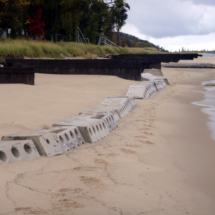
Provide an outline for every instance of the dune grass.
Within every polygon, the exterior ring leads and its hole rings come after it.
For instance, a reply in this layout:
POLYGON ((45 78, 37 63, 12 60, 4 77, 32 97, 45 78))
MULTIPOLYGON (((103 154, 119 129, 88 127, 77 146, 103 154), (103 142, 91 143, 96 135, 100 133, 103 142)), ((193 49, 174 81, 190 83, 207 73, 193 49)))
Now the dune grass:
POLYGON ((72 42, 61 42, 57 43, 29 40, 25 40, 19 39, 13 40, 10 39, 6 40, 0 40, 0 59, 3 59, 11 57, 16 58, 22 58, 26 57, 33 58, 54 58, 77 57, 82 57, 88 59, 92 59, 96 57, 102 57, 109 54, 144 54, 144 53, 148 54, 161 53, 156 49, 151 47, 141 48, 124 48, 110 47, 98 46, 91 44, 84 44, 72 42))

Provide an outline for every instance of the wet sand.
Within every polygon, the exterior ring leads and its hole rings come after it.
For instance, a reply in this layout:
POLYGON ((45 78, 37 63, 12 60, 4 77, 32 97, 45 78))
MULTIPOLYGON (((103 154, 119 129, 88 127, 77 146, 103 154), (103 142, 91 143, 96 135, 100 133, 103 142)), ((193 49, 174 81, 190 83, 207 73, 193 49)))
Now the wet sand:
MULTIPOLYGON (((211 80, 214 76, 214 70, 199 72, 166 68, 162 68, 164 75, 169 78, 171 85, 151 99, 137 101, 138 105, 129 115, 119 121, 119 128, 115 130, 107 137, 94 144, 85 144, 63 155, 49 158, 42 157, 32 161, 25 161, 0 165, 1 180, 0 185, 0 214, 63 214, 122 215, 140 215, 144 214, 167 215, 182 215, 186 214, 205 215, 215 214, 215 208, 214 204, 215 196, 214 182, 215 178, 213 167, 215 162, 215 151, 214 142, 211 137, 211 132, 207 127, 207 115, 201 112, 201 108, 190 103, 203 99, 203 95, 191 91, 203 89, 200 85, 201 81, 211 80)), ((106 96, 118 96, 125 95, 130 84, 135 82, 114 77, 96 76, 69 76, 36 74, 36 86, 14 85, 0 85, 0 97, 1 101, 0 108, 0 136, 7 134, 32 131, 60 120, 73 116, 86 109, 97 106, 106 96)))

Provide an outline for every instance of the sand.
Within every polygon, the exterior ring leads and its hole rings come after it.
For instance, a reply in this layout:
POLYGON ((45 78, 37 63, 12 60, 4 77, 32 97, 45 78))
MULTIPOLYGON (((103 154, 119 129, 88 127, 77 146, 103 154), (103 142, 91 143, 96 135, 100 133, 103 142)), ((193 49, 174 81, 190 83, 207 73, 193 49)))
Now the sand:
MULTIPOLYGON (((0 165, 0 214, 72 214, 83 215, 87 214, 98 215, 140 215, 144 214, 167 215, 182 215, 187 214, 194 215, 215 215, 215 191, 214 180, 215 146, 211 136, 211 132, 207 127, 207 116, 201 112, 201 108, 190 103, 203 99, 203 95, 192 91, 204 89, 200 86, 201 81, 211 80, 214 76, 215 70, 199 71, 182 69, 162 68, 164 75, 169 78, 171 85, 151 99, 137 101, 138 105, 131 113, 119 121, 119 128, 115 130, 107 137, 94 144, 85 144, 63 155, 49 158, 41 157, 35 160, 10 163, 0 165)), ((74 116, 83 110, 97 106, 106 96, 116 96, 125 95, 129 86, 135 82, 114 77, 102 76, 56 75, 36 74, 36 86, 20 85, 0 85, 0 137, 7 134, 25 132, 30 132, 63 119, 74 116)), ((204 61, 210 62, 215 60, 211 59, 205 60, 200 58, 199 62, 204 61)))

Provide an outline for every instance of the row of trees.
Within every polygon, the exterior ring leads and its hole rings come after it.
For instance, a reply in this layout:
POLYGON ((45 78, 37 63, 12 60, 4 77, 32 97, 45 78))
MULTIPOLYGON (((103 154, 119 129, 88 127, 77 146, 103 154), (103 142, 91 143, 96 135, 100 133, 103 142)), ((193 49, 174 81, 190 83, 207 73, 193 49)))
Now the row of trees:
POLYGON ((124 25, 127 18, 127 12, 131 7, 123 0, 45 0, 0 0, 0 30, 7 32, 7 37, 9 37, 8 29, 11 29, 10 37, 15 38, 21 36, 24 30, 25 35, 30 35, 29 26, 32 20, 27 17, 35 17, 37 9, 42 8, 42 22, 44 23, 45 37, 49 40, 53 39, 55 42, 62 38, 65 41, 77 41, 77 28, 80 28, 86 38, 88 38, 91 43, 96 43, 101 32, 102 33, 112 40, 114 30, 117 32, 117 42, 119 45, 119 32, 123 25, 124 25))

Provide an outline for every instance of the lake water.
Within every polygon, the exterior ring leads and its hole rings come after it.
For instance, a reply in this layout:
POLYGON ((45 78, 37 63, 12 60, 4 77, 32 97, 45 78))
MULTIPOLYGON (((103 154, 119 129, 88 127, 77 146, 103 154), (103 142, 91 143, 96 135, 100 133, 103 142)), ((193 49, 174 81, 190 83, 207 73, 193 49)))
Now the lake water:
MULTIPOLYGON (((207 122, 207 124, 209 128, 212 132, 212 137, 215 141, 215 87, 204 87, 205 91, 199 92, 197 93, 201 93, 204 94, 204 100, 200 101, 194 102, 192 104, 201 106, 204 107, 200 110, 204 113, 208 115, 209 122, 207 122)), ((214 80, 208 81, 206 81, 202 82, 202 85, 209 84, 215 84, 215 78, 214 76, 214 80)))
POLYGON ((213 54, 200 54, 204 57, 215 57, 215 53, 213 54))

